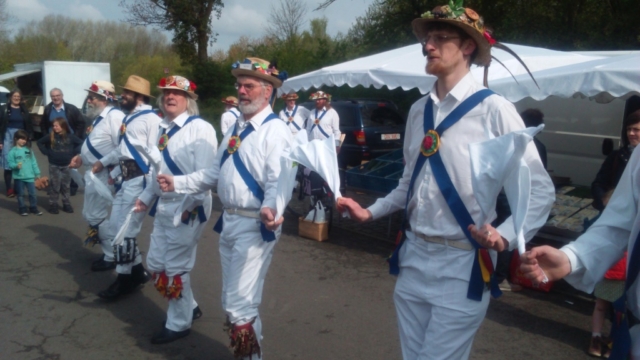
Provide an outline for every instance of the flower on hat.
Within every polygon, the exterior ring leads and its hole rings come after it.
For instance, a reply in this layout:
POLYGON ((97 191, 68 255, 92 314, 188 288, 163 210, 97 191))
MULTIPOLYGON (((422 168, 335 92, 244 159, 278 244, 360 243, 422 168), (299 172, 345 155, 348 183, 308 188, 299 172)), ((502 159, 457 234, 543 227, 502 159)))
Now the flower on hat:
POLYGON ((100 88, 94 81, 89 88, 89 90, 102 96, 109 100, 114 100, 115 96, 116 95, 107 90, 100 88))

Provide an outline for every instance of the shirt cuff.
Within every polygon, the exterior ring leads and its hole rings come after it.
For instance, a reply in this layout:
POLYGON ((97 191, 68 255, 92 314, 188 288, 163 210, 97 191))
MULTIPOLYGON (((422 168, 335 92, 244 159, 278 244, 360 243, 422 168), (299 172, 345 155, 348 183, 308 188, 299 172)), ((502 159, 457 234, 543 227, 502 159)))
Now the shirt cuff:
POLYGON ((152 191, 143 191, 139 197, 139 201, 140 200, 148 207, 150 207, 155 197, 155 193, 154 195, 152 191))
POLYGON ((187 178, 184 176, 174 176, 173 180, 174 186, 174 192, 181 194, 186 194, 188 193, 187 188, 187 178))
POLYGON ((382 204, 380 204, 380 200, 379 200, 374 203, 374 204, 367 208, 367 209, 372 215, 372 220, 376 220, 386 215, 385 210, 382 204))
POLYGON ((272 209, 276 209, 276 203, 275 199, 265 199, 262 204, 261 207, 261 208, 265 208, 266 207, 272 209))
POLYGON ((563 248, 559 249, 566 254, 569 260, 571 268, 571 272, 569 273, 574 273, 579 271, 583 269, 583 265, 581 261, 572 250, 563 247, 563 248))
POLYGON ((517 247, 517 235, 513 226, 513 222, 511 217, 510 217, 499 226, 497 228, 498 233, 505 239, 509 242, 509 249, 507 250, 512 250, 517 247))
POLYGON ((111 178, 114 179, 119 175, 121 174, 121 170, 119 166, 115 167, 114 168, 110 173, 111 178))

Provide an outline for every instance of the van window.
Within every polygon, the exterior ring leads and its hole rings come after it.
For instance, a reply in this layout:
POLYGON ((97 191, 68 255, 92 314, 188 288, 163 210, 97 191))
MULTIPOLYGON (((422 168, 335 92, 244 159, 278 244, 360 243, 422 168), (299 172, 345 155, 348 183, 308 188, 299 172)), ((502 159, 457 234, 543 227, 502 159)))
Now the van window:
POLYGON ((362 111, 363 123, 365 127, 376 126, 391 126, 389 127, 401 126, 404 122, 402 118, 395 110, 390 107, 384 106, 380 106, 377 104, 367 104, 362 107, 362 111))
POLYGON ((335 103, 331 105, 338 114, 340 119, 340 127, 360 127, 358 116, 358 106, 354 104, 347 103, 345 104, 335 103))

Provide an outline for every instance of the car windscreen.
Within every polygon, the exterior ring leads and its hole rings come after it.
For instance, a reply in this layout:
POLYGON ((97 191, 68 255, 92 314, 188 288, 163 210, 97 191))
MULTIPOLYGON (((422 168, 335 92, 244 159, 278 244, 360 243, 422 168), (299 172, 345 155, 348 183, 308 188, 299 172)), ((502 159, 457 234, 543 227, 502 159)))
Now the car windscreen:
POLYGON ((360 127, 358 119, 358 107, 348 103, 346 104, 335 103, 331 105, 338 114, 340 119, 340 127, 360 127))
POLYGON ((404 123, 402 116, 394 109, 384 103, 366 103, 362 105, 361 110, 363 121, 363 125, 366 127, 386 126, 391 127, 402 126, 404 123))

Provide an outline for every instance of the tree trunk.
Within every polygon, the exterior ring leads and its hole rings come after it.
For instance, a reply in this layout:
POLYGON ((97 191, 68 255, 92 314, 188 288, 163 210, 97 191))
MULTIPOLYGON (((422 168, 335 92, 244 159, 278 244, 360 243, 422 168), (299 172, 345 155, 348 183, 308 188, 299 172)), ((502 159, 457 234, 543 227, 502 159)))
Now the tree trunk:
POLYGON ((204 63, 208 61, 208 51, 209 37, 206 31, 198 31, 197 34, 198 49, 196 50, 198 51, 197 58, 200 63, 204 63))

